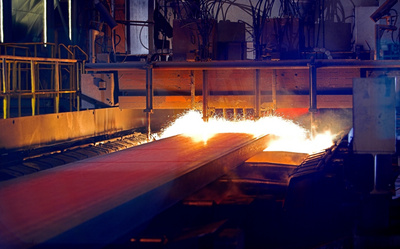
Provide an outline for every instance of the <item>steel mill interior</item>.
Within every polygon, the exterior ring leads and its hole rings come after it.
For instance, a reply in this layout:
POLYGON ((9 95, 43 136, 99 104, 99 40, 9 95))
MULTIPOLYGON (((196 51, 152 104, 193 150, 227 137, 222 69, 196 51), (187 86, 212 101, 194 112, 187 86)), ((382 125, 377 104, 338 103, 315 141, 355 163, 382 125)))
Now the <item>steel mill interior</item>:
POLYGON ((399 24, 400 3, 395 0, 67 0, 0 0, 0 249, 39 248, 141 248, 178 249, 329 248, 400 248, 400 180, 399 176, 400 104, 400 39, 399 24))

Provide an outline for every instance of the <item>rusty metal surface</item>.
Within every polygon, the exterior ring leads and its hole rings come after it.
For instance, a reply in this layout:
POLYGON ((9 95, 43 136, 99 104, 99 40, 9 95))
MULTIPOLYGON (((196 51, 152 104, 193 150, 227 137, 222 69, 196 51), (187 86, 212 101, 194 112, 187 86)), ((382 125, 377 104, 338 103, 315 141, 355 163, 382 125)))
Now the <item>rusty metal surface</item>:
POLYGON ((69 164, 65 166, 47 170, 5 182, 0 183, 0 243, 2 248, 13 246, 20 248, 26 248, 43 243, 48 246, 63 245, 71 247, 79 245, 87 245, 91 247, 102 247, 189 195, 213 181, 266 147, 270 139, 268 135, 256 139, 247 134, 219 134, 206 142, 195 142, 190 138, 183 136, 177 136, 106 155, 69 164))

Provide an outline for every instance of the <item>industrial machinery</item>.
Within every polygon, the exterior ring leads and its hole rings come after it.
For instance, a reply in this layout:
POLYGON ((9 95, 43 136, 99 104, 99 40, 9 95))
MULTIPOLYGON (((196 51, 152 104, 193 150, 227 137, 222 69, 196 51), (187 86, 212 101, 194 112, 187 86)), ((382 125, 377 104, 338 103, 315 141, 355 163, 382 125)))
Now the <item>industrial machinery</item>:
MULTIPOLYGON (((399 248, 399 135, 399 34, 397 21, 398 1, 389 1, 299 0, 222 1, 218 0, 99 0, 89 1, 67 0, 0 1, 1 116, 0 123, 0 248, 358 248, 399 248), (314 141, 327 130, 334 134, 332 143, 321 150, 309 152, 267 149, 287 134, 296 137, 282 124, 274 134, 269 123, 262 123, 266 131, 253 136, 253 124, 266 118, 281 119, 298 124, 314 141), (160 140, 159 135, 189 110, 201 114, 201 124, 216 126, 215 120, 228 120, 230 124, 247 123, 240 132, 228 131, 228 125, 206 140, 196 140, 182 133, 160 140)), ((180 130, 203 130, 193 121, 183 125, 180 130)))

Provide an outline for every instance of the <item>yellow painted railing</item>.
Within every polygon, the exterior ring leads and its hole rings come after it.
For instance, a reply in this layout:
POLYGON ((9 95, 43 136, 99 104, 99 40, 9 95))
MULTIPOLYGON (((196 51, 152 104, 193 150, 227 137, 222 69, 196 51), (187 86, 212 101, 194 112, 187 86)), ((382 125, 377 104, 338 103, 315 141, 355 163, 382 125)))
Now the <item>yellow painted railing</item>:
MULTIPOLYGON (((80 110, 80 100, 79 96, 80 90, 80 76, 84 69, 84 60, 77 60, 73 51, 77 50, 76 46, 71 46, 67 47, 61 44, 59 46, 58 52, 63 48, 68 51, 69 55, 67 59, 50 57, 46 57, 28 56, 28 50, 23 49, 25 44, 21 45, 1 44, 3 47, 12 48, 12 55, 4 54, 7 49, 2 50, 4 55, 0 55, 1 72, 0 77, 1 86, 0 97, 2 100, 2 118, 6 119, 12 116, 17 116, 36 115, 40 114, 40 100, 46 99, 46 101, 53 99, 53 112, 57 114, 60 110, 60 97, 69 102, 69 111, 80 110), (30 98, 30 105, 28 108, 26 99, 30 98), (24 56, 19 56, 22 49, 24 56), (27 114, 26 108, 31 109, 27 114), (23 104, 21 100, 25 100, 23 104), (18 53, 15 52, 18 48, 18 53), (22 109, 25 110, 23 114, 22 109), (10 111, 11 107, 13 111, 10 111)), ((86 53, 80 49, 79 53, 87 57, 86 53)), ((34 54, 37 55, 36 43, 35 46, 34 54)), ((51 50, 52 55, 55 50, 53 47, 51 50)))

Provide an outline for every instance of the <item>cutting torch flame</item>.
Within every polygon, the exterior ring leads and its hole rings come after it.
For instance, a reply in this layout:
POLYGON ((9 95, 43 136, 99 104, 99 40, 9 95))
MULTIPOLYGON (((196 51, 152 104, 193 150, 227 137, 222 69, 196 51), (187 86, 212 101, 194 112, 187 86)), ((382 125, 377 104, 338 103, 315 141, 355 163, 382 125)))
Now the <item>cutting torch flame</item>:
POLYGON ((216 134, 221 133, 244 133, 251 134, 255 137, 259 137, 263 135, 270 134, 275 135, 276 139, 269 144, 265 151, 285 151, 312 154, 323 150, 332 146, 333 142, 335 136, 328 131, 324 133, 316 135, 312 137, 309 131, 292 121, 278 116, 271 116, 263 117, 255 121, 251 120, 230 121, 222 118, 209 118, 209 122, 204 122, 201 113, 196 111, 190 111, 175 120, 170 126, 166 128, 160 136, 160 138, 164 138, 180 134, 191 137, 194 141, 207 143, 207 140, 216 134))

